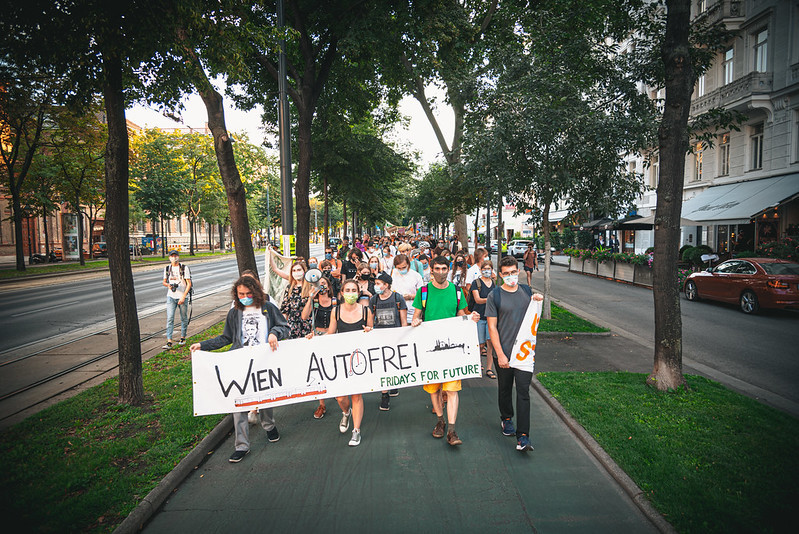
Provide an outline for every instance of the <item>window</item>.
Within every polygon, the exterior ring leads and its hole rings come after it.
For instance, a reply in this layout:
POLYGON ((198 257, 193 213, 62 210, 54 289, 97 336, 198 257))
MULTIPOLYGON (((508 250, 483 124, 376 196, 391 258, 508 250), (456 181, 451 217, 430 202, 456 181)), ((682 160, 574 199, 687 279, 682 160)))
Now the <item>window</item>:
POLYGON ((628 165, 630 175, 635 174, 636 170, 636 162, 634 161, 630 161, 628 165))
POLYGON ((697 3, 697 12, 698 14, 702 14, 706 12, 707 10, 707 0, 698 0, 697 3))
POLYGON ((733 80, 733 71, 734 49, 735 48, 731 47, 726 50, 724 54, 723 67, 723 84, 725 85, 731 83, 733 80))
POLYGON ((755 34, 754 39, 754 52, 753 71, 758 72, 767 72, 767 46, 768 30, 764 29, 755 34))
POLYGON ((694 181, 701 181, 703 172, 703 144, 704 143, 700 142, 695 145, 695 164, 694 181))
POLYGON ((763 161, 763 133, 764 127, 762 123, 752 126, 750 139, 751 153, 751 170, 761 169, 763 161))
POLYGON ((703 74, 698 78, 697 83, 697 97, 701 97, 704 96, 705 92, 705 75, 703 74))
POLYGON ((650 170, 650 186, 654 188, 658 187, 659 179, 659 155, 655 154, 652 158, 650 170))
POLYGON ((729 146, 730 136, 728 132, 721 135, 719 145, 719 175, 725 176, 729 175, 730 167, 730 144, 729 146))

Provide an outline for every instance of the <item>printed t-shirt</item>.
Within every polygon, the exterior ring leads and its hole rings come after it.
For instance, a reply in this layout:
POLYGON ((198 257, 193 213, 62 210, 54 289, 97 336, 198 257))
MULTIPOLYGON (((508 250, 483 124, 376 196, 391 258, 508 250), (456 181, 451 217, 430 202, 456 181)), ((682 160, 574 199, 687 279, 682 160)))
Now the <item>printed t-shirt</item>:
POLYGON ((249 306, 244 309, 242 315, 241 336, 242 346, 252 346, 261 345, 266 343, 267 321, 262 311, 257 306, 249 306))
MULTIPOLYGON (((429 321, 446 318, 456 317, 458 310, 466 308, 467 304, 467 298, 463 295, 461 296, 460 303, 456 311, 457 299, 456 291, 463 291, 448 281, 447 287, 443 289, 438 289, 431 283, 427 285, 428 289, 427 299, 424 320, 429 321)), ((413 308, 421 308, 422 304, 422 290, 418 289, 413 304, 413 308)))
POLYGON ((530 297, 518 286, 516 292, 509 292, 499 287, 498 291, 502 291, 501 304, 498 315, 494 300, 495 294, 493 291, 489 294, 486 305, 485 317, 497 317, 497 327, 502 349, 505 354, 508 358, 512 357, 511 352, 528 306, 530 302, 530 297))
POLYGON ((177 291, 172 291, 169 287, 167 291, 167 296, 176 300, 180 300, 187 287, 186 280, 191 280, 190 268, 186 265, 184 265, 184 279, 181 279, 180 274, 180 266, 172 266, 171 264, 166 267, 166 275, 167 283, 171 285, 174 284, 178 284, 178 288, 177 291))
POLYGON ((375 295, 372 299, 372 309, 374 317, 374 328, 386 328, 402 326, 400 317, 400 313, 407 313, 407 307, 406 302, 402 296, 392 291, 390 298, 382 299, 380 295, 375 295))

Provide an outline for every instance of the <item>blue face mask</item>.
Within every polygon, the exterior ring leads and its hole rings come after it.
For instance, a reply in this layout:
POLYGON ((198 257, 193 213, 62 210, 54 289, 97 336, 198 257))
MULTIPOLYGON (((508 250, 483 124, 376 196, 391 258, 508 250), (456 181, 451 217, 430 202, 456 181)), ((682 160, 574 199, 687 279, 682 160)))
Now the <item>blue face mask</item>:
POLYGON ((247 297, 243 298, 240 298, 239 300, 243 306, 249 306, 253 304, 254 300, 252 297, 247 297))
POLYGON ((326 253, 325 255, 325 259, 329 260, 332 259, 332 253, 326 253))
POLYGON ((374 289, 376 294, 379 295, 381 295, 384 291, 383 289, 376 286, 374 289))
POLYGON ((404 275, 408 274, 409 269, 407 268, 403 269, 399 269, 400 274, 404 275))
POLYGON ((316 269, 318 264, 316 263, 309 263, 309 269, 316 269))

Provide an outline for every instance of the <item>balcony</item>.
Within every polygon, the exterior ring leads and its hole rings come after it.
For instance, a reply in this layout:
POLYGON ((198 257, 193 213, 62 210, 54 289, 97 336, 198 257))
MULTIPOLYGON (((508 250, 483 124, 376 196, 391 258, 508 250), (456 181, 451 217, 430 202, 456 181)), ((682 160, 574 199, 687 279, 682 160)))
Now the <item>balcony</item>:
POLYGON ((694 19, 695 22, 704 22, 710 25, 714 24, 720 21, 723 22, 728 30, 735 30, 739 29, 745 18, 745 2, 742 0, 719 0, 715 2, 708 1, 710 5, 706 11, 697 15, 694 19))
POLYGON ((694 99, 691 105, 691 116, 697 116, 712 108, 721 107, 728 107, 732 104, 746 99, 752 95, 767 94, 772 91, 773 79, 773 74, 769 72, 752 72, 752 73, 719 88, 701 97, 694 99))

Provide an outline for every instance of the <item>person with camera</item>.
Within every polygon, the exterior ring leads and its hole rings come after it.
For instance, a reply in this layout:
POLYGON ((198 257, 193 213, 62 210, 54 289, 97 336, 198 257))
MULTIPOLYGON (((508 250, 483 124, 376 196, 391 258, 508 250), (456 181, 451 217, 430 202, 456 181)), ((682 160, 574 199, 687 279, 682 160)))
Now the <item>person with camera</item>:
POLYGON ((185 345, 189 321, 188 314, 188 305, 186 300, 190 293, 192 284, 190 270, 188 266, 179 263, 179 254, 177 250, 172 250, 169 255, 171 264, 165 267, 162 285, 168 288, 166 303, 167 317, 166 332, 167 342, 162 348, 167 350, 172 348, 173 344, 174 317, 176 308, 180 310, 181 326, 181 337, 178 345, 185 345))

